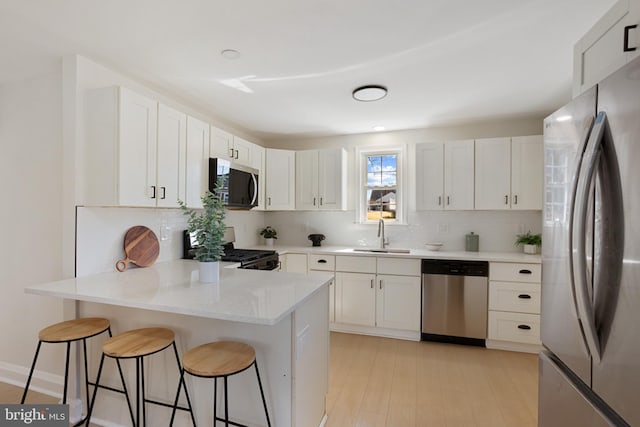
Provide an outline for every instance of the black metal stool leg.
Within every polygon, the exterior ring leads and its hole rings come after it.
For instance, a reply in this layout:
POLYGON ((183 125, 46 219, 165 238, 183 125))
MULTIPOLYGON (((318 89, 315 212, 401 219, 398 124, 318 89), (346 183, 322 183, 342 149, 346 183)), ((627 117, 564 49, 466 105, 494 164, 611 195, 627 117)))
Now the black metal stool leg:
POLYGON ((62 403, 65 404, 67 403, 68 377, 69 372, 70 352, 71 343, 69 340, 67 343, 66 354, 65 373, 64 380, 63 399, 62 403))
POLYGON ((103 352, 101 359, 97 375, 92 398, 91 401, 88 411, 88 413, 86 421, 86 426, 88 427, 89 426, 92 413, 93 410, 96 397, 103 366, 105 357, 104 353, 103 352))
MULTIPOLYGON (((186 398, 193 425, 195 427, 196 423, 194 414, 190 399, 184 378, 184 371, 180 362, 179 353, 178 355, 177 347, 174 340, 173 347, 179 372, 181 373, 179 386, 174 407, 174 415, 175 413, 175 408, 177 408, 178 398, 180 390, 180 386, 184 385, 185 393, 186 398)), ((172 416, 172 423, 173 421, 173 414, 172 416)))
POLYGON ((43 341, 38 341, 37 349, 36 350, 30 371, 25 387, 21 401, 21 404, 24 404, 27 394, 27 393, 32 377, 36 363, 39 353, 42 342, 43 341))
POLYGON ((260 391, 263 404, 267 421, 268 425, 268 427, 271 427, 267 406, 261 381, 258 368, 257 361, 254 360, 254 365, 256 373, 260 391))
POLYGON ((142 413, 142 425, 146 427, 146 399, 145 392, 144 369, 144 357, 140 357, 140 373, 141 389, 142 399, 141 397, 142 413))
POLYGON ((218 381, 218 377, 214 378, 214 403, 213 407, 214 411, 214 427, 217 423, 217 397, 218 381))
POLYGON ((89 384, 88 367, 87 354, 86 339, 83 339, 84 360, 85 382, 85 387, 87 406, 89 402, 89 384))
POLYGON ((224 397, 225 413, 225 427, 228 427, 229 423, 228 404, 228 385, 227 376, 223 376, 224 382, 224 393, 225 399, 224 397))
MULTIPOLYGON (((180 393, 182 385, 183 385, 184 377, 184 370, 180 368, 180 378, 178 387, 176 395, 174 402, 174 404, 170 421, 169 426, 172 427, 174 421, 178 403, 180 393)), ((185 385, 185 390, 186 388, 186 383, 185 385)), ((195 422, 194 425, 195 427, 195 422)))

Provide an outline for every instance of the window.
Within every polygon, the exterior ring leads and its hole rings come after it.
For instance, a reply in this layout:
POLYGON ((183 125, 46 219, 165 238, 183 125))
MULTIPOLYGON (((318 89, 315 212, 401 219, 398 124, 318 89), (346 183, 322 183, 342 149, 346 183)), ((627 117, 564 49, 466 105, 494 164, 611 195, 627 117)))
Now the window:
POLYGON ((401 194, 401 150, 396 149, 392 150, 361 152, 361 174, 362 182, 360 198, 360 222, 376 222, 380 219, 390 222, 402 223, 401 194))

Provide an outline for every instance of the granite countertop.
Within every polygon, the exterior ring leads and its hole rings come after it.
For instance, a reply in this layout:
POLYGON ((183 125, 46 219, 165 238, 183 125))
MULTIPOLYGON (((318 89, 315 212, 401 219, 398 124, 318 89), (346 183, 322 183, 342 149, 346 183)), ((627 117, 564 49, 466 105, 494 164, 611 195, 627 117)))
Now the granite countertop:
POLYGON ((219 284, 202 284, 198 282, 198 263, 190 259, 158 263, 148 268, 131 268, 124 272, 111 272, 41 284, 25 288, 26 293, 121 306, 262 325, 274 325, 291 313, 320 289, 330 283, 334 275, 327 273, 317 273, 307 274, 225 268, 220 269, 221 279, 219 284))
MULTIPOLYGON (((516 252, 486 252, 448 251, 431 251, 424 249, 409 249, 410 253, 395 253, 367 252, 355 251, 352 249, 365 249, 360 247, 330 246, 323 246, 319 247, 307 246, 296 246, 277 245, 273 246, 256 246, 251 248, 258 249, 262 249, 277 250, 280 254, 293 253, 322 254, 329 255, 343 255, 408 258, 429 259, 479 260, 495 262, 503 262, 526 263, 541 264, 541 255, 537 254, 533 255, 516 252)), ((391 247, 390 250, 399 249, 391 247)))

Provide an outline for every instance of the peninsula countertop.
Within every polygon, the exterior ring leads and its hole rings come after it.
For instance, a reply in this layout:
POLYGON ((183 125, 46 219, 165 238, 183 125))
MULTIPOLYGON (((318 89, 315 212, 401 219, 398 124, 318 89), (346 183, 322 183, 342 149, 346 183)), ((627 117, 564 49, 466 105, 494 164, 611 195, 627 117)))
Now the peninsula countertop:
POLYGON ((291 313, 321 288, 331 282, 333 275, 326 273, 303 274, 268 271, 220 268, 220 284, 203 284, 198 282, 198 262, 188 259, 159 263, 147 268, 131 268, 124 272, 111 272, 35 285, 25 288, 26 293, 121 306, 262 325, 274 325, 291 313))

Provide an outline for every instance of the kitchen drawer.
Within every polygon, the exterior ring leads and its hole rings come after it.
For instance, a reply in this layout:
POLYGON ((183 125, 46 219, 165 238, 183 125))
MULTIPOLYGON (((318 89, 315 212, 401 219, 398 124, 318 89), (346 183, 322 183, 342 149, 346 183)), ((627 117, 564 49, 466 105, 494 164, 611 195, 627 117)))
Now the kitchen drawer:
POLYGON ((417 259, 410 259, 390 258, 379 257, 377 260, 377 273, 380 274, 399 275, 408 276, 421 276, 421 260, 417 259))
POLYGON ((489 311, 488 320, 488 339, 529 344, 540 344, 540 316, 532 314, 513 313, 497 311, 489 311))
POLYGON ((309 254, 308 259, 309 266, 309 270, 335 271, 335 256, 331 255, 309 254))
POLYGON ((540 314, 540 284, 529 283, 499 282, 489 281, 489 309, 494 310, 536 314, 540 314))
POLYGON ((541 264, 515 263, 511 263, 491 262, 489 270, 489 279, 493 281, 522 282, 541 283, 541 264))
POLYGON ((376 257, 341 256, 336 256, 335 263, 336 271, 346 272, 369 273, 376 273, 376 257))

